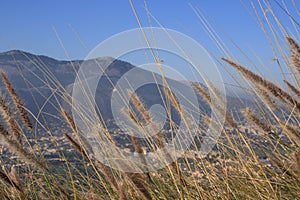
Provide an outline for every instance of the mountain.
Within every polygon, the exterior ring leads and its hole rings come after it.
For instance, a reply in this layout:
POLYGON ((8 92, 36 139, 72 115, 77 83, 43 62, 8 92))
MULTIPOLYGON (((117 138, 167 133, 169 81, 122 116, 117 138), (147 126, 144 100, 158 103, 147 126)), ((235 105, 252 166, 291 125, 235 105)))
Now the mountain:
MULTIPOLYGON (((45 56, 32 54, 19 50, 7 51, 9 52, 0 53, 0 69, 4 71, 7 75, 28 109, 43 122, 43 118, 39 115, 42 113, 47 115, 47 121, 55 120, 59 113, 60 112, 59 107, 61 105, 70 110, 70 108, 61 97, 60 91, 66 90, 67 92, 71 93, 76 76, 76 73, 83 61, 82 60, 66 61, 61 61, 45 56)), ((97 58, 97 62, 102 64, 113 61, 111 65, 107 68, 106 73, 109 78, 105 77, 102 77, 99 82, 96 95, 96 102, 100 110, 106 121, 109 121, 112 117, 112 113, 110 107, 110 101, 114 87, 113 87, 124 74, 135 67, 129 63, 120 60, 116 60, 110 57, 104 57, 102 58, 97 58)), ((141 96, 146 106, 150 106, 157 103, 162 104, 159 91, 156 84, 148 84, 143 87, 138 89, 138 95, 141 96)), ((139 68, 135 68, 137 73, 136 80, 142 81, 144 76, 149 72, 139 68)), ((178 85, 184 90, 185 84, 172 80, 167 80, 178 85)), ((5 94, 3 85, 1 82, 1 92, 5 94)), ((179 118, 175 116, 174 118, 179 118)))

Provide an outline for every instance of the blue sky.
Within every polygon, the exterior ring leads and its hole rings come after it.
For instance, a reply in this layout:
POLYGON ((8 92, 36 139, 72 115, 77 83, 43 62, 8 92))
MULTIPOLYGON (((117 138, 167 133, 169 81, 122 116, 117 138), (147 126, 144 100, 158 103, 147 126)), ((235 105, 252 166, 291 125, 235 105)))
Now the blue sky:
MULTIPOLYGON (((62 1, 58 0, 38 1, 31 0, 25 1, 10 0, 1 2, 0 11, 0 52, 7 51, 13 49, 19 49, 33 53, 46 55, 58 59, 68 60, 68 56, 63 52, 65 47, 71 59, 81 59, 85 58, 89 51, 102 41, 113 35, 126 30, 139 27, 128 0, 117 0, 103 1, 95 0, 85 1, 81 0, 75 1, 62 1), (60 39, 64 47, 60 45, 60 39)), ((234 40, 237 45, 247 53, 253 53, 263 58, 269 63, 272 58, 272 52, 264 34, 251 14, 253 10, 250 6, 249 1, 232 0, 228 1, 206 0, 170 1, 171 0, 160 1, 148 0, 147 3, 151 13, 164 27, 174 29, 188 35, 200 43, 211 52, 216 52, 215 46, 208 36, 204 28, 193 9, 199 9, 218 31, 224 33, 234 40)), ((149 26, 145 9, 144 2, 140 0, 133 0, 134 4, 144 26, 149 26)), ((285 13, 277 7, 273 0, 270 1, 278 11, 278 15, 284 22, 289 20, 285 13)), ((234 45, 232 45, 231 51, 237 55, 242 55, 234 45)), ((228 37, 224 36, 224 41, 231 43, 228 37)), ((154 26, 158 25, 152 20, 154 26)), ((290 2, 287 6, 293 6, 290 2)), ((255 5, 258 6, 256 1, 255 5)))
MULTIPOLYGON (((87 52, 78 39, 77 33, 84 43, 91 49, 100 42, 112 35, 125 30, 138 27, 138 24, 130 6, 129 1, 123 0, 98 1, 94 0, 86 1, 58 1, 60 0, 36 1, 31 0, 25 1, 10 0, 1 2, 0 11, 0 52, 12 49, 20 49, 39 54, 43 54, 60 59, 66 59, 66 56, 55 33, 54 28, 72 59, 80 59, 84 58, 87 52)), ((149 0, 148 4, 150 11, 165 27, 174 29, 182 32, 205 44, 209 47, 205 33, 201 24, 191 7, 198 8, 202 10, 207 16, 214 20, 241 46, 251 46, 255 49, 258 39, 260 44, 264 39, 264 35, 246 9, 239 0, 225 1, 212 0, 201 1, 197 0, 183 1, 159 1, 149 0)), ((148 27, 147 17, 143 1, 135 0, 134 3, 144 25, 148 27)))

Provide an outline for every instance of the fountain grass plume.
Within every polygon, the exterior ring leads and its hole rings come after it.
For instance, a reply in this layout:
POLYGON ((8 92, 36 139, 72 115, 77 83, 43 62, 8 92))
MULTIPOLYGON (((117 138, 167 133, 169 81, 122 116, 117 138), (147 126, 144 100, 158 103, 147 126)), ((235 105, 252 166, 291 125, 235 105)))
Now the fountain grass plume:
POLYGON ((243 77, 249 80, 255 84, 257 84, 259 85, 270 92, 273 96, 278 98, 281 97, 283 98, 293 105, 295 105, 298 110, 300 110, 300 103, 293 98, 290 94, 282 89, 278 86, 271 82, 266 79, 265 79, 251 71, 247 69, 243 66, 231 60, 224 58, 221 59, 229 64, 242 74, 243 77))
POLYGON ((289 45, 290 49, 290 57, 292 61, 294 67, 298 72, 299 74, 300 72, 300 48, 297 42, 291 37, 287 36, 286 39, 289 45))
POLYGON ((2 71, 1 70, 0 75, 7 90, 11 97, 13 102, 17 109, 21 119, 25 126, 26 125, 30 131, 31 129, 32 131, 33 126, 29 117, 27 110, 26 110, 23 102, 18 95, 12 85, 5 73, 2 71))

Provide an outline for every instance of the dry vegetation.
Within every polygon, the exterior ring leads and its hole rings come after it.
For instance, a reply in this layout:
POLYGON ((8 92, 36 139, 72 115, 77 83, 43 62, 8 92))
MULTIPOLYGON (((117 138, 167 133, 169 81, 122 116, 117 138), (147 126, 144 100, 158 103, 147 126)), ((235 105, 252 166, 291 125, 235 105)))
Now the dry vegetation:
MULTIPOLYGON (((61 133, 78 152, 81 156, 77 157, 81 165, 74 165, 65 155, 63 151, 59 150, 59 155, 64 161, 59 170, 45 159, 41 152, 36 152, 27 139, 27 134, 33 133, 35 128, 24 106, 4 72, 0 74, 6 89, 8 98, 0 97, 0 110, 3 120, 0 126, 0 134, 1 142, 19 161, 11 159, 11 168, 2 167, 0 174, 0 199, 7 199, 167 199, 297 199, 300 195, 300 78, 300 47, 296 38, 284 34, 288 50, 281 52, 292 78, 288 80, 283 78, 287 89, 251 71, 236 61, 228 58, 221 59, 238 72, 250 85, 252 97, 255 101, 256 109, 245 108, 241 111, 247 124, 242 124, 240 120, 229 114, 225 115, 226 121, 222 133, 222 139, 218 141, 217 148, 210 153, 206 158, 201 158, 192 151, 187 151, 181 159, 158 171, 146 173, 127 173, 109 168, 90 155, 84 141, 72 118, 65 110, 61 110, 61 118, 69 124, 72 133, 61 133), (245 126, 250 130, 258 130, 257 136, 262 143, 245 134, 245 126), (19 163, 25 163, 22 168, 15 167, 19 163), (264 154, 264 159, 260 154, 264 154)), ((139 97, 133 94, 133 103, 143 120, 139 121, 134 112, 128 111, 129 115, 140 127, 151 118, 139 97)), ((194 82, 193 86, 211 107, 218 107, 211 102, 210 97, 206 90, 194 82)), ((164 141, 164 137, 159 133, 153 140, 149 141, 153 150, 160 148, 164 141)), ((170 103, 180 112, 180 106, 167 87, 164 91, 170 103)), ((143 151, 140 143, 135 137, 131 137, 135 151, 139 153, 143 151)), ((208 126, 210 122, 210 116, 203 116, 203 126, 208 126)), ((66 94, 66 101, 70 97, 66 94)), ((107 135, 104 129, 102 134, 107 135)), ((195 144, 193 149, 198 149, 195 144)), ((59 144, 55 144, 60 149, 59 144)))

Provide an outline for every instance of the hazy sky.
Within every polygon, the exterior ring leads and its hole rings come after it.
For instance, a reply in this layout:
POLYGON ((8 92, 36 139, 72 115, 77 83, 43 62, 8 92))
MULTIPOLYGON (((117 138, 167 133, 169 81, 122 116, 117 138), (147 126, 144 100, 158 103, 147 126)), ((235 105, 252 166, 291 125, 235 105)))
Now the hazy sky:
MULTIPOLYGON (((71 59, 82 59, 86 57, 88 51, 107 38, 113 35, 126 30, 139 27, 137 21, 128 0, 113 0, 105 1, 93 0, 85 1, 81 0, 75 1, 64 1, 58 0, 38 1, 30 0, 24 1, 10 0, 1 2, 0 11, 0 52, 7 51, 13 49, 19 49, 37 54, 41 54, 60 59, 68 59, 64 51, 64 47, 71 59)), ((168 0, 160 1, 148 0, 147 3, 151 13, 164 27, 174 29, 183 33, 193 38, 200 43, 211 52, 215 51, 215 46, 211 40, 193 9, 199 10, 210 22, 224 38, 225 41, 230 43, 230 37, 242 49, 248 53, 264 58, 267 63, 271 61, 273 54, 264 33, 260 28, 254 16, 254 11, 251 7, 250 1, 232 0, 202 0, 174 1, 168 0)), ((141 20, 144 26, 149 26, 146 9, 143 0, 133 0, 134 4, 141 20)), ((270 2, 278 12, 277 14, 283 22, 290 20, 281 8, 277 5, 275 0, 270 0, 270 2)), ((235 46, 230 50, 234 53, 242 55, 235 46)), ((292 4, 292 0, 286 0, 287 6, 294 8, 292 4)), ((153 26, 158 26, 152 18, 153 26)), ((254 6, 259 9, 256 0, 254 6)))

